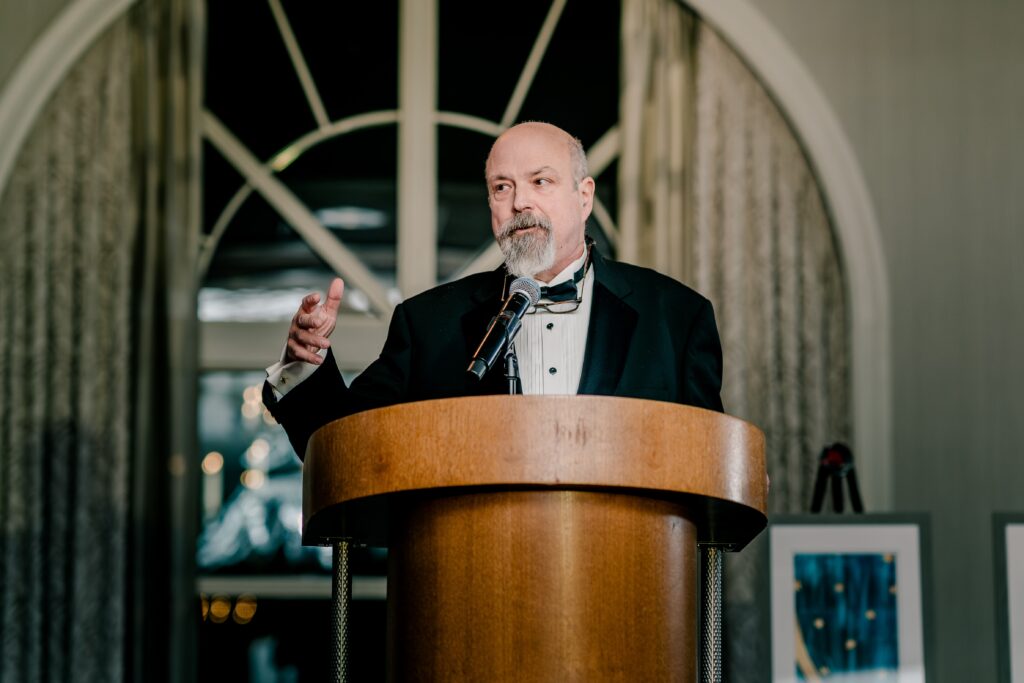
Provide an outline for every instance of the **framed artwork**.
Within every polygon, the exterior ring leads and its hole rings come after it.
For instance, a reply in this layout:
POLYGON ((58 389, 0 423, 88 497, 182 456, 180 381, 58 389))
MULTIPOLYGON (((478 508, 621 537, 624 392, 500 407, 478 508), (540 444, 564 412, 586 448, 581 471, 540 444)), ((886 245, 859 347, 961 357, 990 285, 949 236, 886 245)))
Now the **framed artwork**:
POLYGON ((1000 682, 1005 683, 1024 683, 1024 513, 995 513, 993 517, 995 560, 995 575, 998 650, 1000 682))
POLYGON ((931 556, 927 515, 772 516, 768 529, 769 561, 765 594, 770 601, 771 665, 771 680, 777 683, 796 683, 802 681, 840 681, 844 683, 925 683, 927 674, 930 577, 925 559, 931 556))

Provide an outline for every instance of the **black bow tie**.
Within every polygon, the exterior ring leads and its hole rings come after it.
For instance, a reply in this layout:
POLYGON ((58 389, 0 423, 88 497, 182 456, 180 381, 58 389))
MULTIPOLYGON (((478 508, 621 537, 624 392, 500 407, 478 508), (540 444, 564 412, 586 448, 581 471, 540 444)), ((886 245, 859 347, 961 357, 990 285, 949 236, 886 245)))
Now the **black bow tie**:
POLYGON ((549 287, 541 287, 541 299, 545 299, 554 302, 562 302, 578 299, 578 294, 577 283, 583 279, 586 271, 586 260, 583 266, 573 274, 573 278, 549 287))

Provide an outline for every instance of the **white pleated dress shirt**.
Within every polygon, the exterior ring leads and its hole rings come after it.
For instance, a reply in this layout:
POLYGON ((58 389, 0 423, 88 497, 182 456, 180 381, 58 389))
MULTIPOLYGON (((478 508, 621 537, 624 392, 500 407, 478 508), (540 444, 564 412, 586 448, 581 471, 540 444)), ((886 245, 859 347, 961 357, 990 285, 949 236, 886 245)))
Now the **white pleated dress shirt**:
MULTIPOLYGON (((523 318, 522 327, 514 343, 519 364, 521 381, 524 394, 576 394, 579 387, 586 347, 591 308, 594 277, 592 268, 587 271, 584 280, 577 285, 582 288, 582 301, 578 309, 569 313, 550 313, 542 309, 533 309, 523 318)), ((553 278, 550 283, 540 282, 544 286, 555 285, 570 279, 585 264, 586 250, 582 256, 553 278)))

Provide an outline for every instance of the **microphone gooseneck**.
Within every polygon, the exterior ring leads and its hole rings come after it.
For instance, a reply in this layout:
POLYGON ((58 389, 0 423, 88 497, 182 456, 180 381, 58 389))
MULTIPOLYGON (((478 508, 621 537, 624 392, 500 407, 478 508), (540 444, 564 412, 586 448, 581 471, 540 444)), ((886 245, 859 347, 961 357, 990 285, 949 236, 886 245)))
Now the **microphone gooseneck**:
POLYGON ((537 282, 530 278, 521 277, 514 280, 509 287, 509 294, 500 311, 491 322, 483 339, 474 353, 467 371, 480 380, 492 366, 505 347, 511 343, 521 326, 521 321, 528 309, 539 301, 541 290, 537 282))

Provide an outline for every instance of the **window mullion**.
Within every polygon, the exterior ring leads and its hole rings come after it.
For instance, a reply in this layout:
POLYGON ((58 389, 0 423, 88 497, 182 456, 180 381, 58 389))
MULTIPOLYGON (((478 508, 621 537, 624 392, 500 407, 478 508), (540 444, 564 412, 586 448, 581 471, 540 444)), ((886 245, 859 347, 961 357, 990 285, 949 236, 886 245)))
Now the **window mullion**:
POLYGON ((400 8, 398 169, 397 234, 397 281, 403 297, 409 297, 437 284, 437 133, 436 129, 437 71, 437 25, 438 9, 436 0, 402 0, 400 8))

